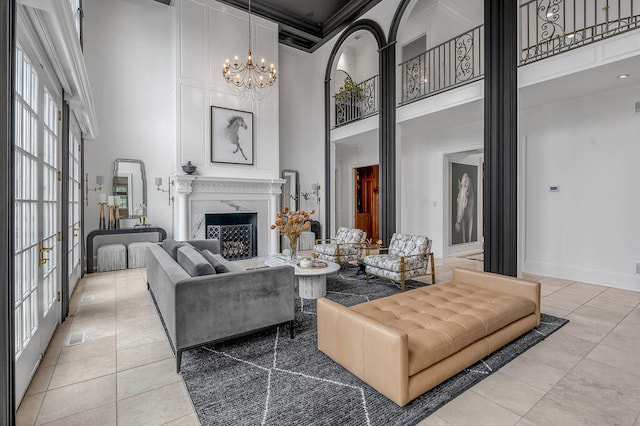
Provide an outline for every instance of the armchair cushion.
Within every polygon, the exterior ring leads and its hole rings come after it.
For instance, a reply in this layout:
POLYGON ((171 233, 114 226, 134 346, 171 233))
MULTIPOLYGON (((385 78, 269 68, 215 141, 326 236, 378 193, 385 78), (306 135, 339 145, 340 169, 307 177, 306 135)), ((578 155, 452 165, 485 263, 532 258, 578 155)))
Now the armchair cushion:
MULTIPOLYGON (((370 255, 366 257, 364 261, 366 265, 372 266, 380 269, 400 272, 401 256, 393 254, 381 254, 379 255, 370 255)), ((427 256, 412 256, 405 258, 405 270, 413 270, 427 267, 427 256)))
POLYGON ((339 227, 335 238, 336 242, 340 244, 349 243, 358 243, 366 241, 366 234, 363 230, 358 229, 343 227, 339 227))
POLYGON ((422 236, 394 233, 389 245, 389 254, 394 254, 402 256, 406 256, 418 254, 423 254, 425 255, 429 253, 431 248, 431 241, 426 237, 422 236))
POLYGON ((432 284, 435 284, 435 274, 433 256, 431 252, 431 241, 426 237, 422 236, 394 233, 391 239, 387 254, 370 255, 365 257, 364 261, 367 280, 370 274, 389 279, 400 283, 403 292, 405 288, 404 283, 406 279, 426 275, 432 275, 432 284), (431 273, 427 272, 429 268, 429 263, 431 263, 431 273))
MULTIPOLYGON (((337 251, 338 245, 336 244, 319 244, 314 246, 314 251, 320 254, 330 255, 335 256, 337 251)), ((344 245, 340 244, 340 256, 347 255, 359 255, 360 251, 358 247, 347 244, 344 245)))

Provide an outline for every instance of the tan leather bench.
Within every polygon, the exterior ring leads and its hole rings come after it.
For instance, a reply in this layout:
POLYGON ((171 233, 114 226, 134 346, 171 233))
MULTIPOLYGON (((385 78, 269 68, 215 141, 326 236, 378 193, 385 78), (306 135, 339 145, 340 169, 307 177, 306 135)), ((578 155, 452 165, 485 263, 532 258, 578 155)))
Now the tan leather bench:
POLYGON ((424 287, 347 308, 325 298, 319 299, 317 308, 318 348, 334 360, 394 402, 402 406, 538 325, 540 321, 540 283, 489 273, 454 268, 452 281, 424 287))

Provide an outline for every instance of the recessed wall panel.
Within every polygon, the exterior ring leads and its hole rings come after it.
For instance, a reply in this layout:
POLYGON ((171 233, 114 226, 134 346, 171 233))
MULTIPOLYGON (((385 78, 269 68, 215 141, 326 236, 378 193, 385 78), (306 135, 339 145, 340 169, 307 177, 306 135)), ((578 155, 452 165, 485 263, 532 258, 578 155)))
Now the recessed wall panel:
POLYGON ((188 161, 200 166, 207 164, 205 154, 205 137, 204 133, 205 125, 205 98, 203 89, 186 85, 182 85, 180 89, 181 142, 180 157, 179 161, 182 165, 188 161))
POLYGON ((180 71, 181 77, 201 81, 204 79, 205 73, 204 68, 206 53, 204 49, 205 33, 205 26, 206 10, 204 6, 195 2, 188 0, 181 1, 180 44, 180 71))

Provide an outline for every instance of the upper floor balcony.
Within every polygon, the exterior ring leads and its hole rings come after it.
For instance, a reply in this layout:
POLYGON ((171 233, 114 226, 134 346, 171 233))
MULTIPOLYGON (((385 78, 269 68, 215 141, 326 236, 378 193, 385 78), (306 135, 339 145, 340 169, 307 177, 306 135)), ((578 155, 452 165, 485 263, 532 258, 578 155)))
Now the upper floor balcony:
POLYGON ((345 83, 337 92, 334 97, 335 109, 335 127, 339 127, 352 122, 369 117, 378 113, 378 74, 359 83, 355 83, 350 77, 345 78, 345 83))
MULTIPOLYGON (((522 0, 519 9, 519 66, 525 66, 583 46, 640 28, 640 0, 522 0)), ((484 25, 481 24, 455 36, 399 64, 400 93, 399 102, 400 106, 436 95, 484 79, 484 25)), ((378 114, 379 79, 377 75, 356 84, 349 76, 343 86, 336 90, 334 98, 334 124, 335 128, 378 114)))
MULTIPOLYGON (((527 0, 520 5, 520 53, 519 62, 522 66, 608 38, 640 27, 640 0, 527 0)), ((401 86, 401 105, 432 96, 482 79, 484 75, 484 25, 480 25, 454 37, 400 64, 401 86)))

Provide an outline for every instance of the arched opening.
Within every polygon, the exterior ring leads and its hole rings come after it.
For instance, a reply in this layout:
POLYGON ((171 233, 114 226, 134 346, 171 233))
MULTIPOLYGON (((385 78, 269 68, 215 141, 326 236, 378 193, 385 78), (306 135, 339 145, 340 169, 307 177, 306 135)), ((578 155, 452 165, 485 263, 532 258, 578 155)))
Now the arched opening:
POLYGON ((382 89, 388 84, 384 64, 385 39, 383 31, 377 23, 369 20, 362 20, 353 24, 343 33, 334 46, 327 64, 325 80, 325 195, 327 214, 327 236, 331 235, 338 226, 364 227, 370 237, 377 237, 387 241, 394 229, 386 226, 389 215, 395 220, 395 211, 383 208, 388 197, 395 199, 395 181, 390 181, 386 176, 395 175, 395 157, 391 158, 387 154, 390 141, 385 135, 386 121, 390 112, 388 105, 388 94, 382 89), (358 185, 366 174, 367 186, 358 185))

